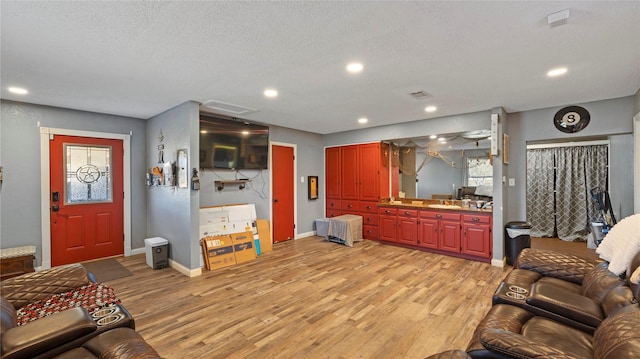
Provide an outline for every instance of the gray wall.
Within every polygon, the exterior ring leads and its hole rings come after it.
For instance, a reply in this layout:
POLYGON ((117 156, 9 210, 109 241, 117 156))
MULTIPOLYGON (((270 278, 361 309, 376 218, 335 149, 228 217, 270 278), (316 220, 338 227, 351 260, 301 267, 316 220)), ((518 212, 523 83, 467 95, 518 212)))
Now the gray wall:
MULTIPOLYGON (((149 237, 161 237, 169 240, 169 257, 186 268, 193 269, 200 267, 200 247, 198 241, 199 214, 199 194, 189 188, 167 187, 157 187, 153 186, 147 189, 147 214, 146 218, 149 237)), ((189 163, 192 168, 194 163, 199 163, 199 152, 198 148, 199 134, 199 114, 198 103, 189 101, 153 117, 147 121, 146 133, 148 138, 145 167, 147 171, 153 166, 158 165, 158 146, 160 142, 158 138, 161 131, 164 137, 164 161, 176 161, 178 149, 189 149, 189 163)))
MULTIPOLYGON (((296 178, 297 194, 297 213, 296 234, 312 232, 315 219, 324 217, 324 168, 323 139, 322 135, 275 126, 270 126, 269 141, 287 145, 296 145, 297 155, 296 159, 297 173, 296 178), (319 199, 309 201, 307 192, 307 176, 318 176, 319 184, 319 199), (304 184, 299 180, 304 176, 304 184)), ((239 190, 237 186, 229 186, 219 192, 215 187, 215 180, 230 180, 236 178, 236 171, 206 170, 201 175, 200 205, 203 207, 237 203, 255 203, 257 217, 271 220, 270 213, 271 204, 270 191, 270 170, 242 170, 237 174, 237 178, 249 178, 253 180, 244 190, 239 190)))
POLYGON ((132 221, 132 249, 144 247, 144 240, 147 236, 146 217, 147 210, 145 196, 144 179, 145 160, 144 156, 146 139, 145 120, 23 103, 2 100, 0 103, 1 111, 0 163, 4 170, 4 178, 0 194, 0 235, 2 248, 30 245, 36 246, 36 267, 41 264, 41 245, 42 237, 40 201, 40 134, 39 127, 45 127, 124 134, 134 133, 131 137, 131 174, 133 178, 131 185, 132 221))
POLYGON ((553 118, 556 112, 564 106, 508 114, 508 133, 510 137, 510 163, 508 167, 508 177, 515 178, 516 185, 512 187, 506 187, 508 194, 508 200, 505 207, 507 221, 526 219, 526 146, 528 142, 537 141, 567 142, 593 138, 610 138, 611 165, 610 169, 611 177, 611 184, 610 193, 614 212, 618 218, 625 217, 632 213, 633 203, 633 193, 632 174, 634 161, 633 156, 632 121, 634 110, 634 100, 632 96, 620 98, 579 104, 590 112, 591 118, 589 125, 583 131, 573 134, 568 134, 558 131, 553 124, 553 118))

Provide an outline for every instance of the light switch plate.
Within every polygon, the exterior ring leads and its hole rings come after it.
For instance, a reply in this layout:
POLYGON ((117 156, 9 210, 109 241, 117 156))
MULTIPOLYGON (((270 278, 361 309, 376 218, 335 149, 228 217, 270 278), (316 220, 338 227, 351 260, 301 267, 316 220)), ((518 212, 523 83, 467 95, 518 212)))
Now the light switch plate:
POLYGON ((301 183, 304 183, 304 176, 301 176, 301 183))
POLYGON ((507 184, 511 187, 515 186, 515 178, 509 178, 509 184, 507 184))

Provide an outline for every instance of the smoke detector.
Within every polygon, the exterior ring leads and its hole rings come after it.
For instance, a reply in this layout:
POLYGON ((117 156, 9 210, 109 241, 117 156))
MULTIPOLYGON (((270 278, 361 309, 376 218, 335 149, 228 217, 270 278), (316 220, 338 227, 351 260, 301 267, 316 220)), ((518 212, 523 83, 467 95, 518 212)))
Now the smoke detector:
POLYGON ((548 25, 551 27, 554 27, 566 24, 570 16, 570 9, 565 9, 551 14, 547 16, 548 25))
POLYGON ((229 113, 236 115, 246 115, 252 113, 258 112, 258 110, 242 106, 232 104, 216 100, 208 100, 202 104, 203 106, 213 110, 229 113))

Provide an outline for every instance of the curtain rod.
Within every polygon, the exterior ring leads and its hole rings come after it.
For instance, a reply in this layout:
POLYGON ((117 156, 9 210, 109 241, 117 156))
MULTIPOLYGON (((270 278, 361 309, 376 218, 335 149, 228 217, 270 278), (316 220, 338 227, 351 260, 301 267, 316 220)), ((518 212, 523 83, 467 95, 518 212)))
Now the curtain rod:
POLYGON ((610 140, 594 140, 590 141, 567 142, 557 143, 537 144, 527 145, 525 149, 536 149, 547 148, 570 147, 584 146, 603 145, 610 145, 610 140))

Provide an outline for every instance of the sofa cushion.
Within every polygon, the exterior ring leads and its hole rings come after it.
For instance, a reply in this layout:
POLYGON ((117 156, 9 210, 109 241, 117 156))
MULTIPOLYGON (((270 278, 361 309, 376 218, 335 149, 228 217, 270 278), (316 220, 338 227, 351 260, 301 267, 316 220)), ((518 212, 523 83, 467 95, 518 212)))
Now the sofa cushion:
POLYGON ((66 266, 56 267, 38 272, 28 273, 2 281, 2 296, 10 302, 17 309, 29 303, 51 296, 52 294, 63 293, 71 290, 91 283, 88 272, 81 264, 75 264, 66 266))
POLYGON ((23 325, 34 320, 45 317, 57 312, 76 307, 81 307, 86 308, 89 313, 93 313, 97 309, 104 306, 120 304, 120 300, 115 295, 113 289, 103 284, 92 283, 64 293, 56 294, 28 304, 24 306, 17 311, 17 325, 23 325))
POLYGON ((596 331, 594 337, 594 358, 601 359, 640 358, 640 312, 636 305, 636 310, 628 310, 620 314, 607 318, 596 331))

